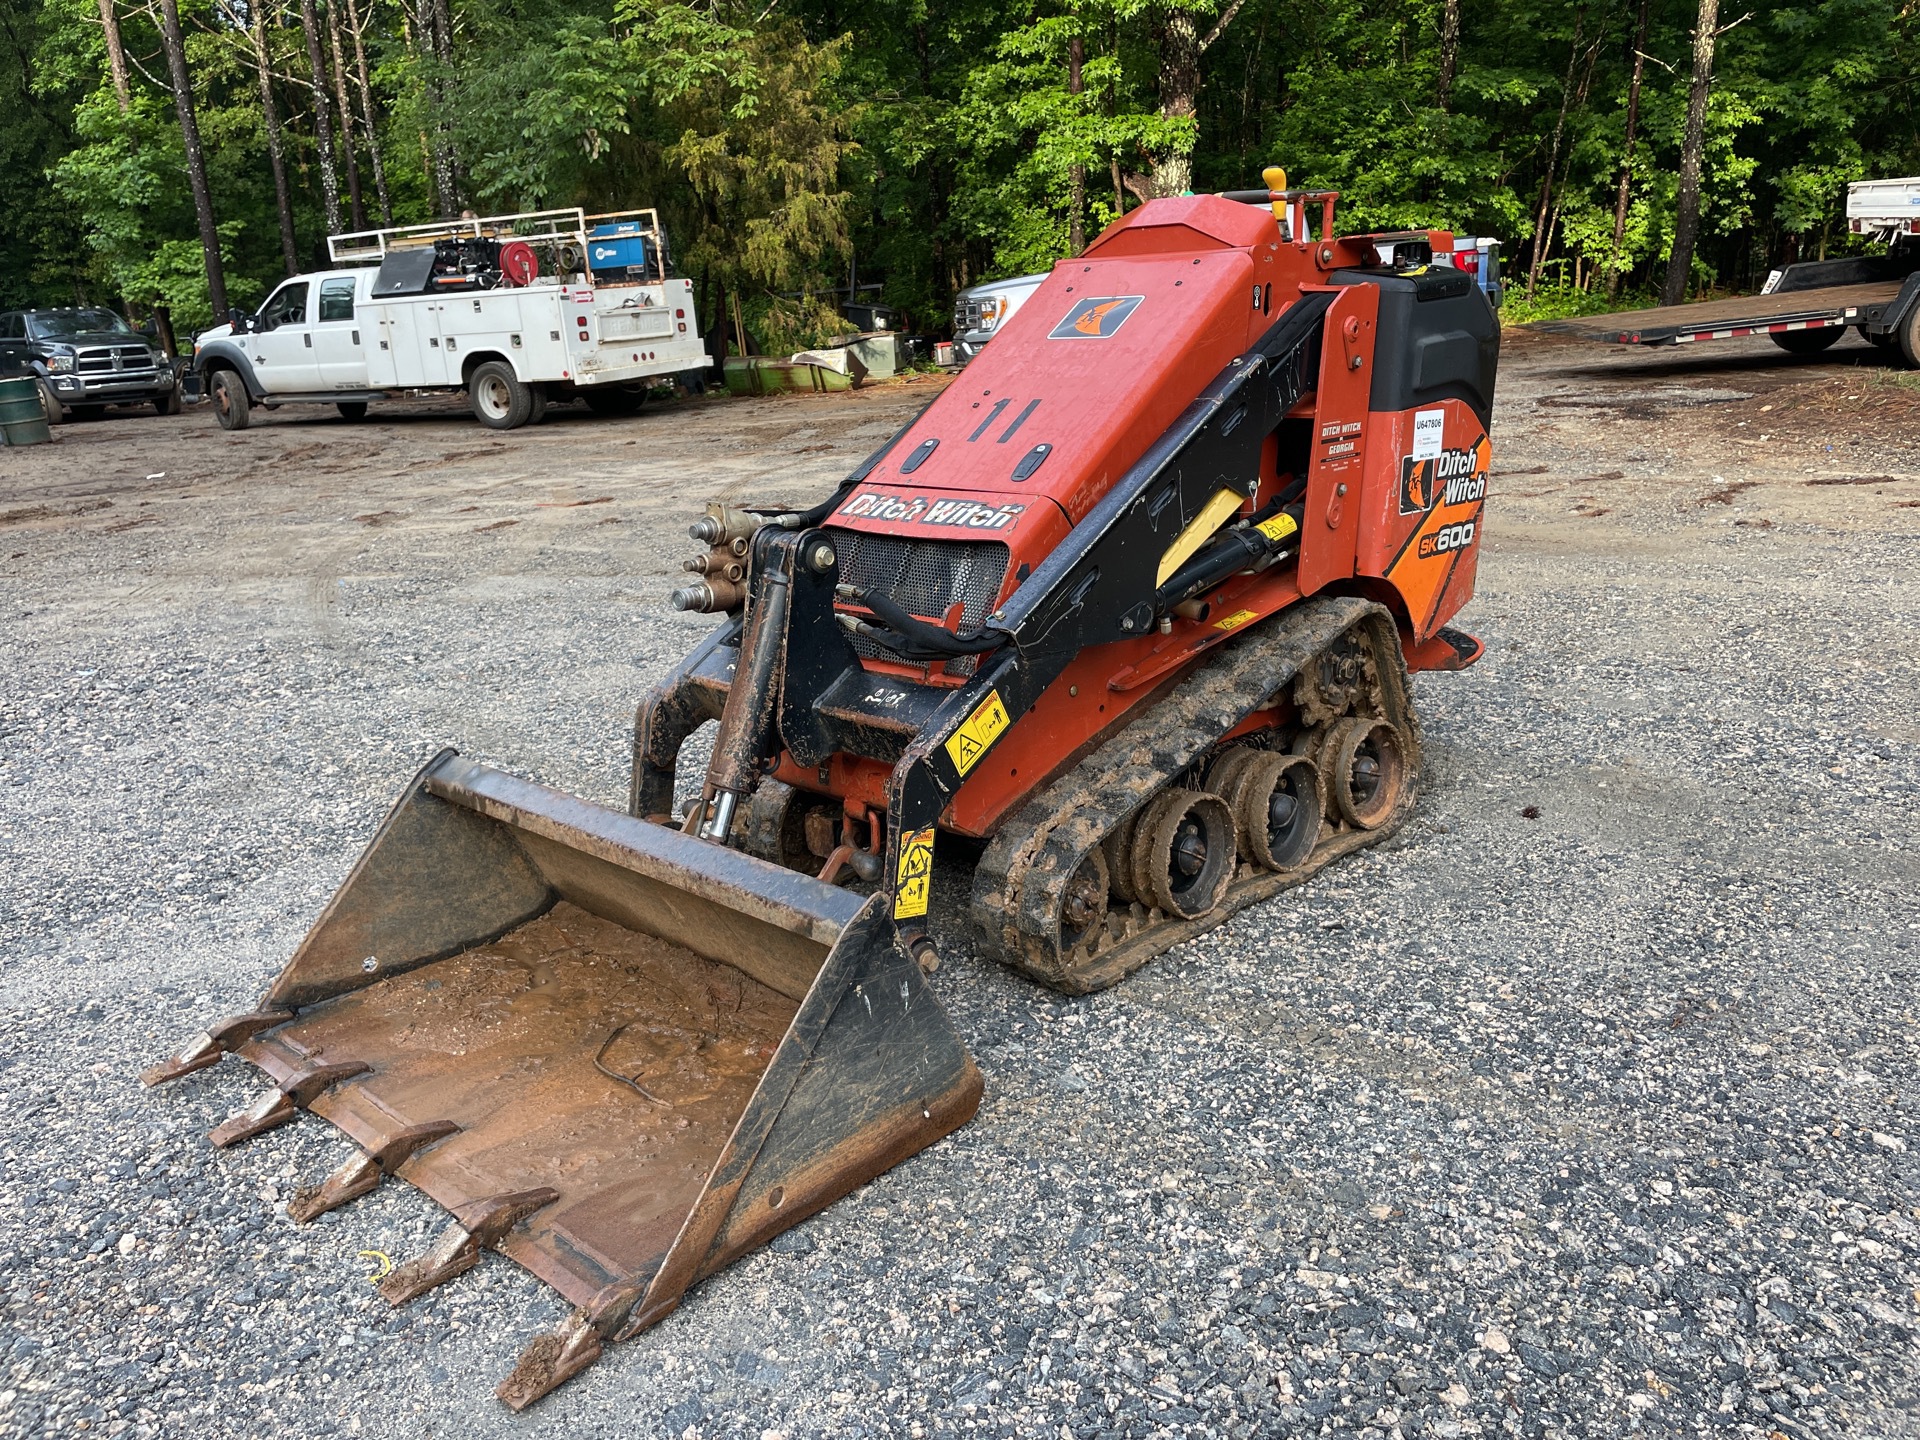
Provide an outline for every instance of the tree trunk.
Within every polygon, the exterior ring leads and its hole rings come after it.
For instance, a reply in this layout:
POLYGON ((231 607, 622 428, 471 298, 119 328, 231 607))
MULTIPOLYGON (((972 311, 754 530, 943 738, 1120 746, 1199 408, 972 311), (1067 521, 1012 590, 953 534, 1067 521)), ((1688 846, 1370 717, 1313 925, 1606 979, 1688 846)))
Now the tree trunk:
POLYGON ((131 104, 129 66, 113 0, 97 0, 103 28, 112 78, 119 109, 123 115, 129 111, 131 104))
POLYGON ((446 88, 446 76, 452 65, 452 22, 448 0, 422 0, 423 24, 436 68, 430 87, 435 104, 436 120, 433 141, 433 170, 437 201, 442 218, 455 218, 462 208, 458 178, 458 162, 449 127, 444 119, 451 101, 446 88))
POLYGON ((1693 59, 1688 108, 1684 132, 1672 249, 1663 290, 1663 303, 1671 306, 1685 300, 1698 230, 1704 131, 1717 38, 1718 0, 1699 0, 1693 47, 1693 59))
POLYGON ((1460 35, 1460 0, 1444 0, 1440 45, 1439 72, 1436 83, 1436 106, 1443 114, 1449 110, 1451 93, 1457 72, 1460 35))
POLYGON ((216 319, 225 318, 228 307, 220 245, 187 66, 176 0, 160 0, 162 35, 184 147, 202 247, 212 310, 216 319))
POLYGON ((1640 0, 1637 23, 1624 138, 1624 153, 1617 187, 1608 288, 1609 299, 1617 298, 1623 280, 1619 259, 1623 244, 1629 207, 1632 166, 1637 136, 1639 105, 1645 65, 1644 53, 1648 39, 1650 0, 1640 0))
POLYGON ((383 224, 390 227, 393 223, 393 214, 376 123, 376 116, 364 43, 364 28, 356 0, 347 0, 349 21, 352 32, 358 85, 361 97, 364 128, 383 224))
POLYGON ((352 222, 356 232, 367 229, 366 215, 357 166, 356 152, 353 137, 353 112, 348 93, 337 0, 328 0, 327 15, 334 87, 333 98, 339 109, 342 155, 349 191, 352 222))
MULTIPOLYGON (((1070 166, 1069 235, 1070 256, 1079 256, 1085 247, 1085 230, 1084 221, 1086 181, 1086 166, 1077 158, 1070 166)), ((1072 114, 1079 119, 1078 99, 1084 92, 1082 67, 1084 54, 1082 37, 1076 33, 1070 38, 1068 64, 1068 94, 1076 99, 1072 114)))
POLYGON ((251 5, 251 38, 257 72, 271 167, 275 185, 278 222, 284 262, 288 276, 297 273, 300 269, 288 181, 286 171, 282 133, 271 83, 271 64, 266 32, 265 5, 255 0, 251 5))
MULTIPOLYGON (((1158 80, 1159 112, 1163 119, 1193 121, 1197 114, 1197 100, 1201 79, 1201 59, 1239 12, 1246 0, 1231 0, 1209 32, 1202 38, 1193 11, 1178 9, 1170 12, 1160 36, 1161 60, 1158 80)), ((1147 185, 1152 196, 1163 197, 1187 193, 1192 185, 1191 146, 1155 157, 1147 185)))
MULTIPOLYGON (((1200 76, 1200 38, 1192 12, 1177 9, 1168 15, 1160 38, 1161 60, 1158 79, 1159 113, 1163 119, 1191 121, 1195 117, 1200 76)), ((1153 158, 1150 176, 1151 193, 1157 197, 1176 196, 1190 190, 1192 178, 1191 149, 1172 150, 1153 158)))
POLYGON ((325 66, 321 48, 315 0, 301 0, 301 16, 312 81, 316 146, 321 175, 321 184, 325 224, 329 235, 340 233, 342 229, 339 201, 339 180, 333 147, 330 108, 326 92, 325 66))
POLYGON ((1567 74, 1563 86, 1562 100, 1543 177, 1534 229, 1525 294, 1529 299, 1533 296, 1544 259, 1545 247, 1552 209, 1555 178, 1568 110, 1573 97, 1574 81, 1583 31, 1585 8, 1583 4, 1576 13, 1576 21, 1567 74))

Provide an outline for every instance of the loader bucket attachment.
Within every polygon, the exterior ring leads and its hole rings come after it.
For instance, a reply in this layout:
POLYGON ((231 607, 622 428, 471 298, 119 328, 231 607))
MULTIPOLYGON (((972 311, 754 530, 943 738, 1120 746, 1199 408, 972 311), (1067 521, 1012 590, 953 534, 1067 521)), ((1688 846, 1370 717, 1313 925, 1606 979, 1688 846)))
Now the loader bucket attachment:
POLYGON ((981 1077, 915 964, 897 945, 883 895, 869 899, 751 857, 443 753, 420 771, 260 1005, 148 1074, 152 1084, 202 1067, 230 1048, 265 1071, 275 1085, 251 1111, 220 1127, 230 1143, 310 1109, 353 1138, 363 1153, 289 1205, 294 1219, 308 1220, 398 1174, 453 1214, 438 1243, 388 1276, 381 1290, 396 1305, 474 1266, 483 1248, 496 1248, 560 1292, 577 1308, 557 1333, 537 1339, 499 1392, 517 1410, 592 1362, 604 1342, 630 1335, 670 1313, 690 1285, 970 1120, 981 1096, 981 1077))

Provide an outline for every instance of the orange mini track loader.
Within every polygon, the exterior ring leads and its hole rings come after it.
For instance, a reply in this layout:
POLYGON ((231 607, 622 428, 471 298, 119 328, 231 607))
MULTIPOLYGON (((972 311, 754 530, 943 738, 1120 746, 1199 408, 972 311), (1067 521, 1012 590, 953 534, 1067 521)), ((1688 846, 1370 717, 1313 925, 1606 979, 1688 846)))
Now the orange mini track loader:
POLYGON ((976 947, 1063 991, 1090 991, 1394 830, 1411 809, 1422 753, 1407 672, 1468 666, 1481 647, 1446 624, 1471 594, 1481 533, 1498 328, 1442 231, 1337 237, 1331 193, 1292 190, 1272 171, 1267 189, 1147 202, 1055 269, 1011 322, 924 412, 809 512, 713 506, 692 532, 708 548, 674 604, 726 617, 638 709, 630 814, 585 803, 443 752, 417 775, 257 1010, 219 1023, 145 1078, 158 1084, 239 1052, 274 1082, 257 1103, 213 1132, 228 1145, 311 1109, 358 1142, 356 1157, 289 1207, 304 1222, 398 1174, 453 1212, 444 1238, 381 1282, 396 1305, 500 1250, 555 1287, 577 1307, 557 1332, 536 1338, 499 1392, 518 1409, 672 1310, 691 1284, 962 1124, 976 1111, 980 1075, 924 980, 947 925, 970 925, 976 947), (978 857, 966 906, 932 905, 935 849, 978 857), (675 815, 682 743, 703 725, 718 725, 698 793, 675 815))

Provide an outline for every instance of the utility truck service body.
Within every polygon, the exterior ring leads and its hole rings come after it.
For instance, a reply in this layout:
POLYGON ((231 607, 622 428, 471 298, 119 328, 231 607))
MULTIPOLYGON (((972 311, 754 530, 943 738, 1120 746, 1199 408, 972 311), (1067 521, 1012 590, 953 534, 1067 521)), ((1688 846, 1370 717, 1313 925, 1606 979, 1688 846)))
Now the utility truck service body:
POLYGON ((623 261, 645 254, 647 262, 596 273, 588 256, 590 236, 621 223, 568 210, 332 237, 335 260, 380 262, 292 277, 276 289, 259 311, 198 337, 193 373, 226 429, 245 428, 253 404, 334 404, 351 420, 363 416, 368 404, 407 391, 466 390, 477 418, 492 428, 507 429, 542 419, 548 403, 578 399, 600 413, 623 413, 637 408, 650 378, 706 367, 689 281, 669 276, 659 229, 647 211, 618 248, 623 261))

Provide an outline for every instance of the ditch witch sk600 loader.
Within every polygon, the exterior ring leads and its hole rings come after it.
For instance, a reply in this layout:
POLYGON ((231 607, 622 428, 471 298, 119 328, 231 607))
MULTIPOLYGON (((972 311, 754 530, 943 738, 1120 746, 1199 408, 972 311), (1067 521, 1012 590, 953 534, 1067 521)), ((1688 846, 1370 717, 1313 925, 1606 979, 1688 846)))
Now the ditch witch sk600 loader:
POLYGON ((1479 643, 1444 626, 1473 590, 1497 352, 1494 315, 1440 231, 1335 237, 1331 193, 1291 190, 1271 171, 1267 189, 1145 203, 1052 273, 1000 336, 910 425, 805 514, 714 506, 692 531, 709 549, 674 604, 727 616, 637 712, 630 814, 603 809, 442 752, 417 775, 257 1010, 220 1022, 145 1079, 172 1080, 236 1052, 268 1073, 273 1087, 212 1135, 230 1145, 311 1109, 358 1142, 355 1158, 288 1206, 304 1222, 398 1174, 453 1213, 444 1237, 380 1284, 397 1305, 502 1251, 577 1307, 555 1332, 535 1338, 499 1394, 521 1408, 675 1308, 690 1285, 971 1119, 980 1075, 922 977, 934 959, 934 850, 977 855, 969 910, 976 948, 1066 992, 1091 991, 1393 830, 1410 810, 1422 754, 1407 672, 1470 665, 1479 643), (682 742, 709 721, 718 725, 698 798, 673 814, 682 742))

